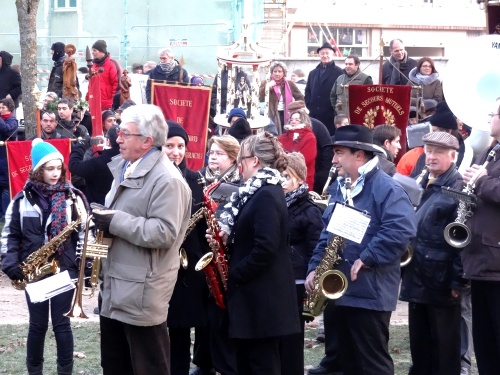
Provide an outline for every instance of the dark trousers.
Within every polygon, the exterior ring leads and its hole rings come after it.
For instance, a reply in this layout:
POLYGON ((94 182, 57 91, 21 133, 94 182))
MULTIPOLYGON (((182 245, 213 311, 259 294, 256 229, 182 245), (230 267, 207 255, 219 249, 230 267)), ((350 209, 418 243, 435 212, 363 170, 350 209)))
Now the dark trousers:
POLYGON ((190 350, 191 345, 190 328, 169 328, 170 347, 171 369, 171 375, 188 375, 189 373, 191 359, 190 350))
POLYGON ((394 375, 394 365, 391 357, 388 351, 389 327, 391 312, 387 312, 342 306, 336 306, 334 310, 334 316, 338 334, 343 343, 339 347, 339 354, 343 375, 394 375))
POLYGON ((324 311, 323 316, 324 323, 325 345, 325 357, 321 360, 320 365, 325 368, 333 372, 340 372, 341 368, 339 354, 339 335, 335 321, 334 311, 335 309, 335 301, 329 301, 324 311))
POLYGON ((496 281, 483 281, 471 280, 471 287, 472 317, 474 350, 477 362, 478 371, 480 375, 491 375, 499 373, 500 345, 500 282, 496 281))
POLYGON ((169 336, 166 322, 153 326, 136 326, 128 324, 112 319, 107 318, 101 315, 100 319, 101 341, 101 364, 104 375, 170 375, 170 351, 169 336))
POLYGON ((414 303, 409 303, 409 325, 410 347, 412 359, 412 366, 408 375, 459 375, 461 368, 461 305, 449 306, 443 307, 426 304, 414 303))
POLYGON ((197 327, 195 330, 195 341, 193 351, 193 363, 197 366, 204 369, 212 369, 213 367, 211 352, 210 343, 210 328, 208 325, 203 327, 197 327))
POLYGON ((301 326, 301 332, 294 334, 283 336, 280 339, 280 348, 281 370, 282 375, 304 375, 304 336, 305 320, 302 314, 303 308, 303 301, 305 292, 305 288, 304 284, 296 284, 298 307, 298 313, 301 326))
POLYGON ((32 303, 27 292, 26 296, 29 313, 29 329, 27 343, 27 365, 35 367, 41 365, 44 360, 44 346, 46 333, 48 329, 49 315, 49 306, 50 308, 50 315, 57 348, 57 362, 61 367, 72 363, 73 359, 73 336, 69 318, 64 316, 71 308, 74 291, 70 290, 53 297, 49 300, 38 303, 32 303))
POLYGON ((237 369, 236 351, 232 341, 229 337, 228 329, 229 325, 229 320, 227 310, 222 310, 215 304, 215 300, 211 298, 208 307, 208 314, 210 329, 210 350, 214 369, 222 375, 240 375, 237 369))
POLYGON ((236 349, 237 367, 238 375, 280 375, 281 373, 279 345, 280 341, 279 337, 274 338, 252 339, 234 339, 236 349))

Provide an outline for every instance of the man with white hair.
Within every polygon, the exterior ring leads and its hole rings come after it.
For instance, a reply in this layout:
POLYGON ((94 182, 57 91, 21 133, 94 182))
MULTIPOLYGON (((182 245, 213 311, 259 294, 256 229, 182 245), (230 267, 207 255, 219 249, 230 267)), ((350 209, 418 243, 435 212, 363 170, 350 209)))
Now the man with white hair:
POLYGON ((95 203, 91 204, 96 228, 103 231, 105 237, 112 237, 107 258, 103 261, 100 312, 101 352, 101 364, 105 375, 140 374, 159 375, 170 374, 170 348, 167 324, 168 303, 172 295, 179 266, 179 252, 187 227, 191 211, 191 191, 180 171, 168 158, 162 150, 168 131, 168 126, 160 109, 154 105, 142 104, 129 107, 124 110, 116 141, 120 149, 120 156, 114 158, 108 165, 114 179, 105 201, 106 207, 95 203))
POLYGON ((183 68, 181 66, 178 61, 174 59, 174 54, 171 48, 163 48, 158 51, 159 63, 155 68, 149 71, 149 77, 146 88, 146 95, 147 103, 152 104, 151 99, 151 80, 171 82, 169 83, 176 82, 189 83, 188 72, 183 68))

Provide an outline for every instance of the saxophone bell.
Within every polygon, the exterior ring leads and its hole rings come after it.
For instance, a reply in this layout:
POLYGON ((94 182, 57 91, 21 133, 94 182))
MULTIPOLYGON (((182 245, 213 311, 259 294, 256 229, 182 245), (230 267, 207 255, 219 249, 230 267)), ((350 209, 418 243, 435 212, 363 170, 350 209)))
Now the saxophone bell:
POLYGON ((409 245, 401 257, 400 262, 400 267, 404 267, 408 265, 411 261, 413 256, 414 251, 412 246, 410 245, 409 245))
POLYGON ((188 261, 187 254, 184 248, 181 248, 179 252, 179 258, 181 267, 186 270, 188 266, 188 261))

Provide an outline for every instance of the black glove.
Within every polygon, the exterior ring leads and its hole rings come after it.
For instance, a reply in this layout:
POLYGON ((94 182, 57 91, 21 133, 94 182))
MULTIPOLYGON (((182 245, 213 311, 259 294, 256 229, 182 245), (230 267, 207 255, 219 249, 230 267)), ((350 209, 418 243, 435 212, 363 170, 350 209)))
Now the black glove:
POLYGON ((93 202, 95 203, 91 203, 93 218, 95 225, 98 230, 109 231, 109 226, 112 220, 116 210, 112 210, 100 204, 93 202))
POLYGON ((91 147, 91 138, 90 136, 86 136, 82 138, 78 141, 79 146, 80 145, 84 147, 83 148, 87 150, 88 149, 91 147))
POLYGON ((6 272, 7 276, 12 280, 14 281, 17 280, 23 280, 25 277, 20 267, 21 266, 16 266, 7 271, 6 272))

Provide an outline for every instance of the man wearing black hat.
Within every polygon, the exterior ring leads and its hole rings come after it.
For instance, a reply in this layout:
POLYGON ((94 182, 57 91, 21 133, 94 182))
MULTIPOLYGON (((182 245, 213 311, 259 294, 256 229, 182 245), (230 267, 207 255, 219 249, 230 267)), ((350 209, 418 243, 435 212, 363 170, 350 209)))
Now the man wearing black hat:
MULTIPOLYGON (((52 59, 54 62, 54 66, 53 66, 49 77, 49 81, 47 91, 50 92, 55 92, 59 98, 63 98, 63 64, 67 57, 65 53, 65 44, 61 42, 54 42, 51 47, 52 59)), ((79 82, 76 76, 76 87, 79 91, 79 82)))
POLYGON ((392 359, 388 351, 390 313, 395 310, 398 296, 400 276, 400 259, 416 231, 413 207, 406 193, 400 185, 378 167, 378 158, 375 154, 380 150, 373 145, 372 130, 360 125, 348 125, 337 129, 335 136, 333 162, 338 167, 338 178, 328 190, 330 201, 323 215, 324 227, 309 264, 306 288, 310 293, 314 288, 315 271, 334 235, 327 228, 333 212, 343 208, 355 217, 363 214, 354 215, 356 211, 334 203, 347 203, 350 194, 356 209, 369 215, 369 225, 365 231, 359 230, 357 241, 345 238, 340 261, 333 267, 346 275, 349 287, 334 304, 330 303, 325 311, 325 336, 328 337, 332 331, 342 339, 342 344, 335 346, 333 354, 329 345, 325 345, 326 356, 316 368, 309 370, 309 374, 324 375, 332 374, 340 369, 331 367, 331 357, 338 353, 341 369, 344 375, 362 374, 367 375, 394 375, 394 367, 392 359), (352 182, 351 194, 347 192, 346 177, 350 177, 352 182))
MULTIPOLYGON (((122 70, 119 64, 116 60, 112 59, 107 49, 107 43, 103 40, 98 40, 92 45, 93 65, 92 70, 98 72, 101 67, 103 70, 98 76, 100 81, 101 97, 101 110, 111 109, 113 102, 113 96, 119 92, 119 77, 121 76, 122 70)), ((88 102, 89 98, 89 92, 87 92, 86 99, 88 102)))
POLYGON ((15 103, 15 107, 17 108, 19 104, 19 98, 21 94, 21 77, 19 72, 15 70, 11 67, 13 56, 6 51, 0 51, 0 99, 7 98, 11 98, 15 103))
POLYGON ((335 65, 333 60, 335 49, 328 43, 324 43, 317 51, 320 57, 320 64, 313 70, 309 74, 305 90, 305 99, 306 105, 310 112, 309 116, 319 120, 327 127, 331 135, 335 135, 335 127, 334 123, 335 111, 330 102, 330 93, 337 79, 343 72, 341 68, 335 65))

